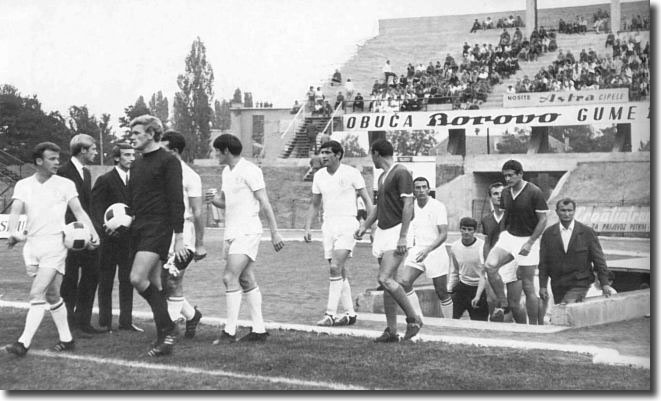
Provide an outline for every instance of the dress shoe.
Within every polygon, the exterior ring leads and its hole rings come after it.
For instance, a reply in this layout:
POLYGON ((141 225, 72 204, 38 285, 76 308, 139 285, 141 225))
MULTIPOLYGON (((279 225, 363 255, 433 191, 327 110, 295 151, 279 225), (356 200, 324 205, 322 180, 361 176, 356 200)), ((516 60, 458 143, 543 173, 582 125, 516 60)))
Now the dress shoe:
POLYGON ((144 332, 144 330, 134 324, 130 324, 128 325, 121 325, 119 326, 119 330, 123 330, 137 332, 144 332))
POLYGON ((79 330, 85 333, 94 335, 96 334, 100 334, 107 333, 107 330, 99 329, 96 328, 90 325, 85 325, 87 326, 81 326, 79 330))

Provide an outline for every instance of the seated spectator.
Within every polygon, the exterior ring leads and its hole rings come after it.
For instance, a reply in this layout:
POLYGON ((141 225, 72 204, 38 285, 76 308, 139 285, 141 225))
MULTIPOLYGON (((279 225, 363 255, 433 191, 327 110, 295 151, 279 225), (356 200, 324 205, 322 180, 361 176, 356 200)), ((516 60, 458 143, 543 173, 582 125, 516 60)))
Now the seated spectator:
POLYGON ((514 42, 519 43, 522 41, 523 36, 521 30, 517 27, 515 30, 512 41, 514 44, 514 42))
POLYGON ((323 116, 326 117, 331 117, 332 113, 333 115, 334 110, 329 101, 324 101, 323 110, 323 116))
POLYGON ((338 69, 336 69, 332 77, 331 84, 331 86, 336 85, 341 85, 342 81, 342 77, 341 74, 338 69))
POLYGON ((561 18, 560 17, 558 31, 561 33, 566 33, 567 31, 567 29, 565 21, 561 18))
POLYGON ((493 29, 494 27, 493 22, 490 16, 487 16, 484 22, 484 29, 493 29))
POLYGON ((295 100, 295 102, 290 111, 290 114, 297 114, 301 107, 297 100, 295 100))
POLYGON ((359 91, 353 101, 352 110, 354 112, 358 109, 360 112, 364 111, 364 102, 363 97, 359 91))
POLYGON ((472 33, 482 28, 482 27, 477 18, 476 18, 473 23, 473 25, 471 29, 470 33, 472 33))
POLYGON ((511 94, 517 93, 516 92, 516 91, 513 86, 513 85, 509 84, 511 85, 508 85, 508 90, 507 88, 506 93, 511 94))
POLYGON ((554 35, 549 40, 548 47, 548 51, 551 52, 555 52, 556 49, 557 51, 558 46, 554 35))
POLYGON ((345 111, 345 100, 343 95, 342 92, 338 92, 336 99, 336 103, 335 104, 334 109, 337 109, 339 105, 343 111, 344 109, 345 111))
POLYGON ((516 18, 515 26, 518 27, 525 27, 525 25, 520 15, 519 14, 516 18))

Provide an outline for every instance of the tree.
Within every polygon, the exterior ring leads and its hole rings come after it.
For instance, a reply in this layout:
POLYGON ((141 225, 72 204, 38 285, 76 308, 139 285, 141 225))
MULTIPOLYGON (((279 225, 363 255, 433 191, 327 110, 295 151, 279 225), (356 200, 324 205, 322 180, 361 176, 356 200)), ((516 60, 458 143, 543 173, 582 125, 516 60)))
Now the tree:
POLYGON ((242 93, 240 89, 238 87, 236 90, 235 88, 234 94, 232 100, 233 103, 242 103, 242 93))
POLYGON ((64 158, 68 155, 69 141, 72 135, 63 116, 58 112, 45 113, 41 108, 41 104, 36 95, 30 96, 22 96, 16 87, 9 85, 0 85, 0 149, 26 162, 32 162, 31 153, 34 146, 39 143, 47 141, 52 142, 61 147, 64 158))
POLYGON ((559 140, 564 142, 565 138, 569 138, 569 145, 571 148, 571 152, 579 153, 596 152, 611 152, 615 141, 616 129, 614 126, 599 130, 589 125, 577 125, 575 126, 549 127, 549 135, 559 140))
POLYGON ((156 92, 158 93, 152 94, 149 104, 149 109, 152 115, 158 118, 163 122, 164 128, 168 125, 169 115, 169 108, 168 101, 167 97, 164 97, 161 91, 156 92))
POLYGON ((175 127, 181 127, 180 132, 190 139, 183 156, 187 162, 196 157, 207 157, 210 149, 210 130, 213 111, 210 106, 210 102, 213 97, 213 83, 214 79, 213 68, 206 60, 206 49, 199 37, 193 43, 189 54, 185 60, 185 73, 178 76, 177 83, 180 90, 175 95, 175 119, 175 127), (176 117, 185 120, 177 123, 176 117))
POLYGON ((432 150, 437 144, 433 131, 429 130, 413 130, 411 131, 397 130, 388 133, 387 138, 393 145, 395 153, 399 155, 416 156, 429 155, 432 150))
POLYGON ((110 114, 105 113, 101 115, 101 119, 98 124, 100 131, 102 141, 99 147, 100 160, 104 160, 104 164, 113 164, 110 155, 113 145, 117 142, 119 138, 117 138, 110 125, 110 114))
POLYGON ((124 110, 125 115, 119 118, 120 124, 119 123, 120 128, 124 128, 124 131, 121 140, 126 142, 130 141, 130 136, 129 127, 130 121, 139 116, 146 114, 151 114, 150 110, 145 103, 143 96, 139 96, 134 105, 127 106, 124 110))
POLYGON ((96 140, 99 154, 99 163, 106 162, 113 145, 118 139, 112 131, 110 124, 110 114, 102 114, 100 121, 94 115, 90 115, 87 106, 70 106, 69 111, 70 116, 69 125, 71 130, 74 135, 79 134, 85 134, 89 135, 96 140))
POLYGON ((498 152, 502 154, 514 154, 527 153, 527 151, 529 136, 522 132, 511 134, 506 131, 502 136, 500 140, 496 145, 498 152))
POLYGON ((352 134, 348 134, 341 140, 341 144, 344 150, 344 157, 363 157, 367 156, 366 151, 360 145, 358 141, 358 137, 352 134))
POLYGON ((225 130, 229 129, 231 125, 230 105, 224 98, 220 103, 217 99, 214 104, 214 116, 212 122, 212 128, 216 129, 225 130))

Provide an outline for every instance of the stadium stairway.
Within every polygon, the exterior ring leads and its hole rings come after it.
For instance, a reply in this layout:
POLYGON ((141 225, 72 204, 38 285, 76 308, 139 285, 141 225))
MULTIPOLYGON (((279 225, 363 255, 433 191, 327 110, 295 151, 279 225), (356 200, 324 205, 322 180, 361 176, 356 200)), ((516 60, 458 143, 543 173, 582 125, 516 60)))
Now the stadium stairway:
POLYGON ((313 148, 308 136, 308 129, 311 125, 317 133, 321 133, 326 126, 330 118, 328 117, 306 117, 303 124, 299 127, 294 136, 282 151, 280 158, 287 158, 291 157, 298 158, 308 158, 310 152, 313 148))
POLYGON ((11 204, 11 201, 9 197, 14 186, 19 180, 34 173, 35 169, 31 164, 24 163, 23 161, 4 151, 0 150, 0 200, 2 201, 0 204, 0 213, 5 213, 11 204))

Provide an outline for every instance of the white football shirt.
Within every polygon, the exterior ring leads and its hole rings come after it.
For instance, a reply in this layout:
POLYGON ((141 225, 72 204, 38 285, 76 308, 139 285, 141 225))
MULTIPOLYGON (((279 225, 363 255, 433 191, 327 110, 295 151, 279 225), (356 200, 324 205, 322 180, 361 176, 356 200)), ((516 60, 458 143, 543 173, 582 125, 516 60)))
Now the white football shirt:
POLYGON ((323 215, 325 221, 334 217, 355 217, 357 213, 356 198, 356 191, 365 187, 365 183, 363 177, 357 169, 348 165, 340 164, 339 168, 332 175, 328 173, 327 168, 321 169, 314 174, 312 189, 313 194, 321 194, 323 203, 323 215))
POLYGON ((223 168, 222 177, 222 190, 225 197, 225 239, 232 239, 238 236, 248 234, 262 234, 262 225, 259 216, 260 204, 253 192, 266 188, 262 172, 256 165, 242 158, 241 158, 232 170, 229 166, 223 168))
POLYGON ((24 202, 24 211, 27 216, 27 223, 26 228, 28 238, 56 235, 60 235, 65 225, 65 215, 69 201, 78 196, 74 182, 66 178, 54 174, 42 184, 37 179, 35 174, 16 182, 12 198, 24 202))
POLYGON ((189 200, 190 197, 202 197, 202 185, 200 176, 190 167, 181 160, 182 172, 182 185, 184 197, 184 204, 185 208, 184 215, 184 220, 192 220, 193 215, 189 200))
POLYGON ((438 236, 438 231, 437 226, 448 224, 447 217, 447 212, 443 203, 433 198, 429 197, 427 202, 423 208, 420 208, 417 201, 414 201, 414 218, 411 223, 411 232, 413 236, 415 246, 429 246, 435 241, 438 236))

